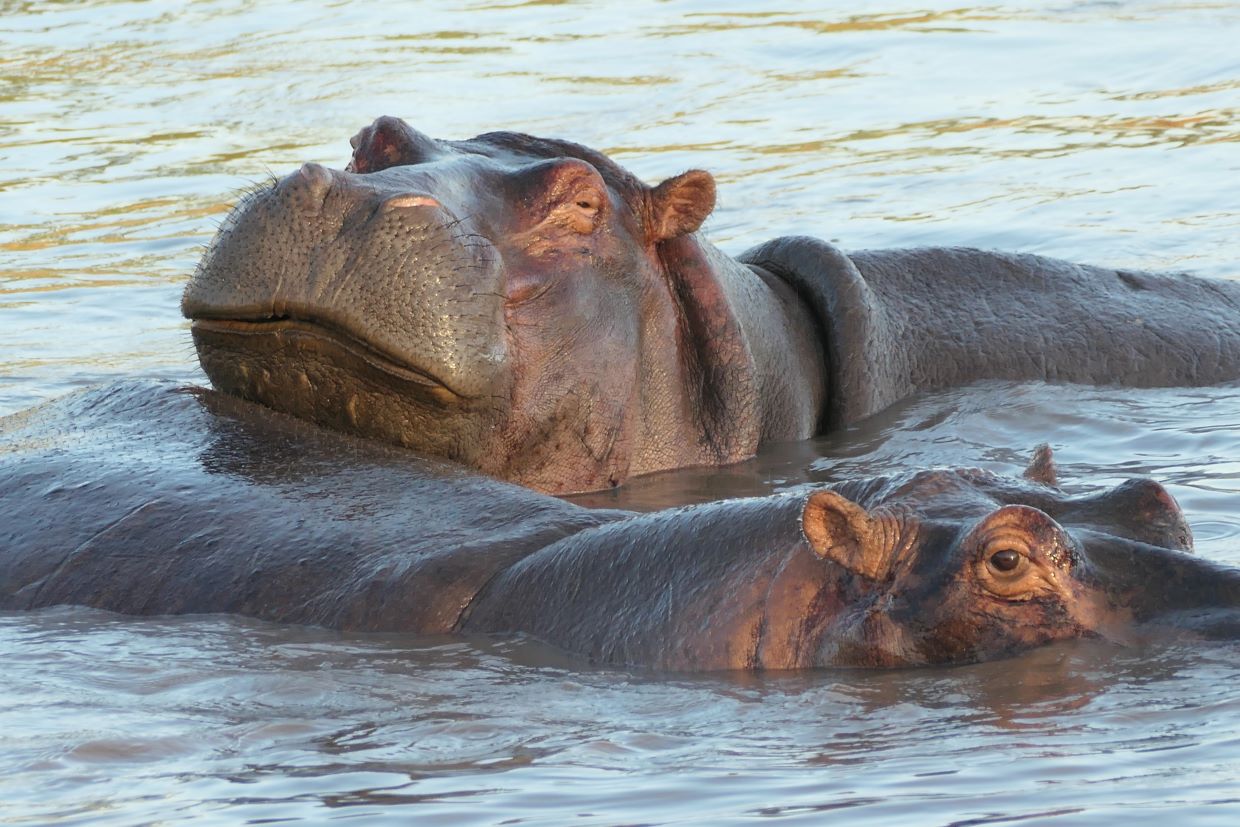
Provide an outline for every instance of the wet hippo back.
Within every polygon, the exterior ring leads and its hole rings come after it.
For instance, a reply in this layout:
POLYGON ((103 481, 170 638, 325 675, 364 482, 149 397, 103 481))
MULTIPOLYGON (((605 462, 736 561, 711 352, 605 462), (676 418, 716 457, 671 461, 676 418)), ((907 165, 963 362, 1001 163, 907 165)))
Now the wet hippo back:
POLYGON ((828 430, 856 422, 914 393, 947 388, 979 380, 1035 380, 1135 387, 1196 386, 1226 382, 1240 377, 1240 286, 1228 281, 1082 265, 1042 256, 965 248, 926 248, 856 251, 847 254, 822 240, 787 236, 759 245, 739 257, 788 281, 814 310, 826 345, 831 395, 822 426, 828 430))
POLYGON ((1187 554, 1191 536, 1176 501, 1154 481, 1134 481, 1100 493, 1071 495, 1058 488, 1049 451, 1040 452, 1023 480, 972 469, 913 470, 758 498, 725 500, 647 514, 587 509, 390 448, 342 437, 209 391, 130 383, 74 395, 0 422, 0 610, 74 603, 133 614, 229 613, 351 630, 425 633, 529 634, 597 662, 696 670, 916 665, 993 659, 1058 640, 1094 635, 1125 642, 1151 624, 1229 638, 1240 634, 1240 574, 1187 554))
POLYGON ((497 570, 567 534, 617 518, 623 512, 591 511, 389 447, 337 435, 212 391, 143 382, 128 382, 78 394, 0 421, 0 503, 6 516, 0 523, 0 608, 20 608, 69 603, 141 613, 225 612, 342 628, 435 632, 451 630, 463 605, 497 570), (142 575, 115 576, 119 569, 142 575))

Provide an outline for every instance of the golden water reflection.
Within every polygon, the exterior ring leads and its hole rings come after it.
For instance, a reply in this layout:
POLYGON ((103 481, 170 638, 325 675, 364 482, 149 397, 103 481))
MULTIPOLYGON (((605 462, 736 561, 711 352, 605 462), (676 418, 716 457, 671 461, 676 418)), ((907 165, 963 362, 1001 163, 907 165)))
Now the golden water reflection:
MULTIPOLYGON (((1094 5, 1081 3, 893 4, 860 12, 852 2, 793 2, 725 7, 703 2, 656 4, 637 15, 627 3, 419 3, 416 15, 389 6, 355 15, 334 4, 208 0, 177 9, 104 0, 61 4, 3 3, 7 46, 0 55, 0 287, 0 367, 39 359, 82 360, 74 382, 89 381, 92 360, 112 333, 161 336, 168 366, 186 364, 173 291, 162 308, 131 301, 131 291, 173 284, 191 273, 200 249, 241 189, 312 160, 343 167, 351 134, 379 114, 396 114, 436 137, 461 138, 498 128, 562 136, 603 148, 651 182, 692 167, 710 169, 720 181, 719 206, 706 231, 731 251, 782 233, 811 233, 853 248, 937 242, 1009 247, 1125 266, 1190 267, 1209 275, 1231 276, 1239 211, 1229 182, 1236 179, 1240 72, 1234 59, 1235 3, 1094 5), (67 319, 57 338, 32 336, 33 308, 55 296, 46 313, 67 319), (109 320, 74 325, 90 304, 107 308, 109 320)), ((51 396, 64 386, 33 376, 21 396, 51 396)), ((0 411, 12 410, 12 398, 0 393, 0 411)))
MULTIPOLYGON (((558 136, 605 149, 649 182, 692 168, 711 169, 721 186, 707 234, 731 253, 780 234, 808 233, 854 248, 940 243, 1000 247, 1133 268, 1182 269, 1240 279, 1238 2, 1048 0, 985 3, 799 0, 633 4, 630 0, 368 4, 280 0, 0 2, 0 415, 102 381, 128 377, 202 381, 178 302, 182 285, 226 210, 245 188, 313 160, 340 168, 349 158, 348 138, 379 114, 399 115, 435 137, 462 138, 502 128, 558 136)), ((1181 819, 1232 823, 1240 739, 1236 651, 1191 646, 1157 656, 1118 653, 1095 643, 1042 650, 1023 660, 949 670, 679 678, 568 665, 528 642, 365 640, 301 629, 202 617, 137 621, 57 610, 37 618, 0 615, 0 649, 6 653, 0 810, 33 824, 107 816, 120 823, 163 822, 209 811, 228 823, 341 815, 393 816, 392 806, 418 806, 410 821, 522 820, 655 823, 797 818, 814 824, 845 808, 848 824, 973 823, 1068 815, 1115 823, 1169 811, 1181 819)), ((1164 480, 1192 517, 1201 554, 1235 564, 1240 558, 1235 388, 1132 392, 1022 384, 912 400, 837 436, 772 448, 748 464, 643 478, 625 487, 625 507, 763 493, 891 468, 965 463, 1013 473, 1037 441, 1054 440, 1065 480, 1110 481, 1140 472, 1164 480)), ((616 506, 615 492, 582 500, 616 506)))

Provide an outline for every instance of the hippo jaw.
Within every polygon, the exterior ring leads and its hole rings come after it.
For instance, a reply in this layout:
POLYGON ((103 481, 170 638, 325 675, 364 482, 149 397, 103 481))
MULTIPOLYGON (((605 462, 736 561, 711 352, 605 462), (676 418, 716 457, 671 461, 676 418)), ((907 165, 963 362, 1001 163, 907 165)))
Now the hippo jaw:
MULTIPOLYGON (((307 320, 290 315, 248 319, 221 319, 199 318, 190 325, 198 347, 209 351, 212 347, 209 340, 214 336, 225 342, 230 337, 269 337, 276 348, 303 338, 302 347, 317 347, 324 350, 335 349, 341 353, 335 358, 350 358, 363 363, 392 380, 424 388, 426 393, 444 404, 466 398, 429 373, 384 353, 368 343, 333 325, 320 323, 311 316, 307 320)), ((212 371, 227 370, 228 366, 213 366, 212 371)), ((239 387, 243 382, 231 381, 239 387)))
POLYGON ((397 362, 364 342, 333 329, 310 322, 287 318, 262 321, 199 319, 192 324, 192 334, 205 372, 217 388, 335 430, 355 433, 450 457, 456 456, 461 445, 470 445, 478 431, 501 419, 502 412, 489 410, 486 404, 457 393, 427 373, 397 362))
POLYGON ((662 246, 678 241, 676 260, 690 259, 691 237, 714 205, 713 179, 693 170, 650 189, 600 154, 575 145, 500 132, 457 143, 432 140, 394 119, 381 119, 354 138, 355 153, 348 169, 339 172, 313 164, 245 198, 224 223, 186 289, 182 302, 204 370, 217 388, 334 429, 392 442, 555 494, 614 486, 629 476, 689 464, 718 464, 751 456, 759 435, 747 378, 752 371, 741 335, 713 316, 704 323, 713 332, 728 329, 739 345, 728 350, 727 387, 714 382, 711 348, 683 327, 702 322, 685 304, 711 291, 671 284, 662 246))

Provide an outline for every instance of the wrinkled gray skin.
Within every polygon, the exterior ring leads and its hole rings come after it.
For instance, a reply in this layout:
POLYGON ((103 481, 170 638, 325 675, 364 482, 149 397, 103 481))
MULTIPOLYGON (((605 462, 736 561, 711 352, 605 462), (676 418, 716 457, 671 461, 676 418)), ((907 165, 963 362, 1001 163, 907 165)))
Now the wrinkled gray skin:
POLYGON ((1139 387, 1211 385, 1240 378, 1240 283, 1178 275, 1093 267, 1035 255, 957 248, 858 251, 847 254, 815 238, 779 238, 745 252, 740 261, 781 274, 805 296, 823 319, 830 374, 825 427, 843 426, 870 415, 915 392, 950 387, 981 379, 1030 380, 1139 387))
POLYGON ((538 490, 561 493, 612 487, 635 475, 678 467, 727 464, 751 457, 764 442, 798 439, 855 422, 911 394, 987 378, 1144 386, 1209 384, 1240 378, 1240 284, 1085 266, 1035 256, 950 248, 845 253, 811 237, 779 238, 731 260, 697 231, 714 207, 715 185, 709 174, 695 169, 649 188, 602 154, 573 143, 494 132, 464 141, 436 141, 395 118, 381 118, 355 136, 353 159, 345 171, 312 164, 244 198, 221 229, 183 295, 203 367, 216 388, 345 432, 401 444, 538 490))
POLYGON ((528 633, 597 663, 642 665, 675 670, 769 669, 969 662, 1006 655, 1057 640, 1090 635, 1126 643, 1157 630, 1240 638, 1240 574, 1186 554, 1192 537, 1175 501, 1155 482, 1140 479, 1092 495, 1068 496, 1057 488, 1050 453, 1042 450, 1022 480, 971 470, 928 471, 647 514, 587 509, 372 442, 332 434, 226 395, 163 385, 127 383, 74 395, 0 422, 0 609, 77 604, 137 614, 226 612, 344 629, 436 633, 528 633))

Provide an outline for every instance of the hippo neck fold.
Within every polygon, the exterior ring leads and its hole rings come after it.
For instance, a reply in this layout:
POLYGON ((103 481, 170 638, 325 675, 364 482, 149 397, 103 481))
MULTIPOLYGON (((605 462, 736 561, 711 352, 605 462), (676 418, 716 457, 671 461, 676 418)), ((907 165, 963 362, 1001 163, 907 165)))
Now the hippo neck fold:
POLYGON ((739 261, 772 273, 791 287, 817 318, 826 354, 827 382, 831 395, 820 432, 846 426, 913 394, 985 380, 1066 382, 1147 387, 1208 384, 1235 380, 1240 369, 1240 290, 1230 282, 1082 265, 1034 255, 962 248, 931 248, 843 252, 819 239, 793 236, 771 240, 740 255, 739 261))
MULTIPOLYGON (((765 441, 806 438, 816 433, 825 396, 823 355, 812 317, 807 307, 785 283, 753 268, 740 264, 694 234, 659 244, 658 253, 678 314, 676 347, 685 403, 701 443, 701 461, 723 464, 748 459, 765 441)), ((652 445, 666 441, 666 435, 648 434, 643 441, 652 445)), ((634 473, 660 469, 642 468, 634 473)))
POLYGON ((820 433, 855 422, 895 400, 880 399, 880 390, 887 386, 896 369, 891 362, 895 354, 891 348, 883 346, 886 333, 875 296, 851 259, 836 247, 817 239, 797 237, 775 239, 746 251, 737 260, 771 273, 790 287, 811 312, 825 352, 825 385, 831 392, 815 432, 820 433))

